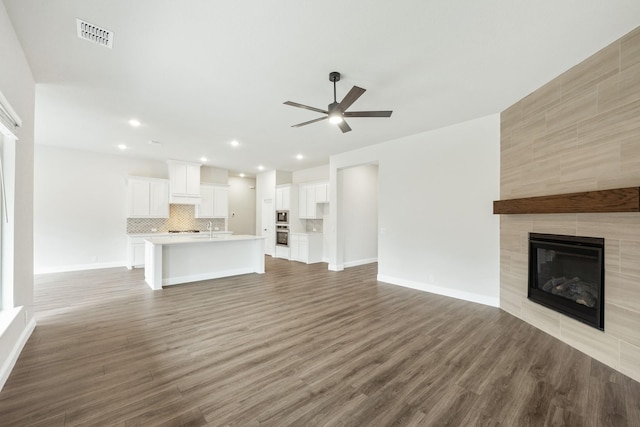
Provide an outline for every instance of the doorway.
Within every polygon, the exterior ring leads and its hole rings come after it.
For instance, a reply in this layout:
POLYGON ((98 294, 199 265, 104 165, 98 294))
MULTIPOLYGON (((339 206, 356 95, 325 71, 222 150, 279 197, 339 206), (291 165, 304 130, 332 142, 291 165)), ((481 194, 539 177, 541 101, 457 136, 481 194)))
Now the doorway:
POLYGON ((338 238, 338 245, 340 245, 341 264, 345 268, 371 263, 378 262, 378 164, 368 164, 345 168, 338 170, 339 201, 338 219, 340 234, 338 238))

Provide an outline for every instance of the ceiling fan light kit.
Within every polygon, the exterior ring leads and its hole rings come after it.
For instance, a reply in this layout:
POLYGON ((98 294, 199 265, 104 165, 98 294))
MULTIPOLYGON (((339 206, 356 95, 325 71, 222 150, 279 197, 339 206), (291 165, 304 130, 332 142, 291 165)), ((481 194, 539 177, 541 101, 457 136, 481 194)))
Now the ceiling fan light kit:
POLYGON ((329 80, 334 84, 334 101, 328 105, 327 110, 324 110, 290 101, 283 102, 284 104, 325 114, 326 116, 291 126, 294 127, 300 127, 323 120, 328 119, 330 123, 335 124, 341 129, 343 133, 351 131, 351 129, 344 119, 346 117, 390 117, 393 111, 371 111, 349 112, 345 111, 367 90, 354 85, 344 98, 338 103, 336 99, 336 84, 340 79, 340 73, 334 71, 329 74, 329 80))

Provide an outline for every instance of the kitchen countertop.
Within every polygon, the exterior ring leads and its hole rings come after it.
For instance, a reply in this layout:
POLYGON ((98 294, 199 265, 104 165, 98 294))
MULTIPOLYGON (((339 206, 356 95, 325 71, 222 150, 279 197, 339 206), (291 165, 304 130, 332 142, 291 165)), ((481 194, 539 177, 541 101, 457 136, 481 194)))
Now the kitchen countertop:
MULTIPOLYGON (((204 235, 210 233, 207 231, 202 231, 198 233, 189 232, 181 233, 155 232, 141 233, 128 233, 127 236, 130 237, 138 237, 157 236, 161 237, 172 236, 193 236, 204 235)), ((214 231, 213 234, 233 234, 233 231, 214 231)))
POLYGON ((223 242, 236 241, 255 240, 266 239, 266 237, 249 235, 235 235, 222 233, 214 234, 213 237, 209 237, 208 233, 193 233, 189 234, 171 234, 171 237, 154 237, 145 239, 145 241, 155 245, 175 245, 193 243, 200 243, 223 242))

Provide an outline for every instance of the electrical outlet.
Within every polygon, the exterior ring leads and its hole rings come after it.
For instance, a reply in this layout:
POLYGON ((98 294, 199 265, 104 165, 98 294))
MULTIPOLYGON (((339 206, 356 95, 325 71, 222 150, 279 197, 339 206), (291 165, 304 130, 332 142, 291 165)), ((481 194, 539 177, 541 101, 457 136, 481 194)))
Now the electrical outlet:
POLYGON ((97 262, 98 257, 94 255, 93 257, 92 255, 92 262, 97 262))

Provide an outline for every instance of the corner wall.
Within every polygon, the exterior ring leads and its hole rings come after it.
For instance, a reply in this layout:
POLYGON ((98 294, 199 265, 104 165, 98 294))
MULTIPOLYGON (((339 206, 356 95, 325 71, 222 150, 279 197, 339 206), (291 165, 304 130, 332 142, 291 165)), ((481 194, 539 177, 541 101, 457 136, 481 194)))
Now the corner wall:
POLYGON ((330 204, 331 230, 324 230, 330 233, 329 269, 340 270, 344 265, 344 223, 338 202, 342 196, 342 190, 337 184, 342 180, 346 167, 378 163, 379 197, 378 224, 379 231, 378 250, 378 280, 493 306, 499 305, 499 219, 492 214, 492 201, 497 199, 499 192, 499 114, 490 116, 352 151, 331 157, 330 166, 330 204))
MULTIPOLYGON (((501 308, 640 382, 640 220, 640 213, 613 213, 608 214, 506 215, 501 215, 501 308), (602 332, 527 300, 528 232, 605 237, 605 331, 602 332)), ((640 27, 566 72, 504 111, 501 116, 501 199, 547 195, 636 186, 640 186, 640 27)))

